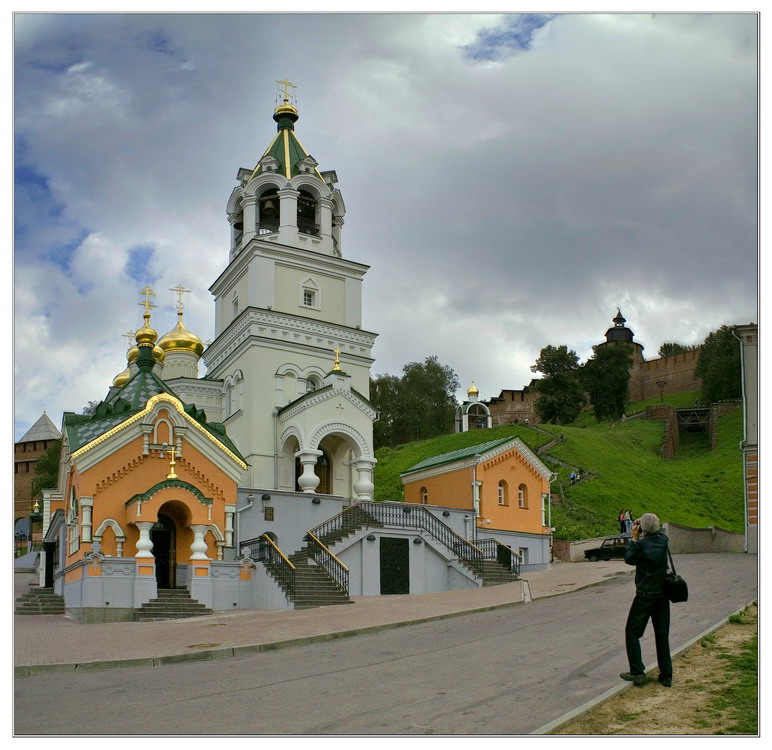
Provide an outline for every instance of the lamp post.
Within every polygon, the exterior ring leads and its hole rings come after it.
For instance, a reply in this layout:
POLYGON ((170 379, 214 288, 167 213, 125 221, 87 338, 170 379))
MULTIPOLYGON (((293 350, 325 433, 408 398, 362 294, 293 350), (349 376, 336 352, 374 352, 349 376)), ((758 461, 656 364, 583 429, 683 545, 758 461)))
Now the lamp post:
POLYGON ((664 396, 663 394, 664 388, 667 384, 667 380, 663 379, 656 381, 656 385, 660 390, 661 403, 664 403, 664 396))

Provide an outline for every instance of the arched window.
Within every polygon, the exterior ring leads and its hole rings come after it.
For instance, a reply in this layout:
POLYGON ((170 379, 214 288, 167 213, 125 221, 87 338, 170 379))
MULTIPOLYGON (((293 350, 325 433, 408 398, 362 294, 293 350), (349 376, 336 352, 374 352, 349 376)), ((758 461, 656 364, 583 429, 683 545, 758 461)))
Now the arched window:
POLYGON ((320 378, 316 375, 312 375, 307 378, 307 392, 313 392, 317 390, 321 387, 321 382, 320 378))
POLYGON ((501 506, 509 506, 508 491, 508 486, 506 480, 501 480, 498 484, 498 504, 501 506))
POLYGON ((420 498, 421 504, 428 504, 428 491, 426 487, 421 487, 420 492, 420 498))
POLYGON ((235 388, 234 384, 230 383, 230 384, 226 386, 226 416, 228 417, 234 414, 236 410, 236 403, 235 388))
POLYGON ((488 427, 488 413, 486 408, 481 404, 474 404, 468 408, 468 426, 470 430, 477 429, 484 429, 488 427))
POLYGON ((232 299, 231 305, 232 309, 232 319, 234 319, 238 316, 239 312, 239 304, 238 293, 234 292, 232 299))
POLYGON ((524 484, 520 484, 518 488, 518 504, 520 508, 528 509, 528 487, 524 484))
POLYGON ((277 188, 273 188, 265 191, 261 196, 259 200, 258 235, 271 234, 279 231, 280 220, 280 206, 277 188))
POLYGON ((312 194, 304 190, 300 190, 297 202, 297 219, 298 231, 304 234, 315 235, 319 235, 319 226, 316 220, 316 200, 312 194))

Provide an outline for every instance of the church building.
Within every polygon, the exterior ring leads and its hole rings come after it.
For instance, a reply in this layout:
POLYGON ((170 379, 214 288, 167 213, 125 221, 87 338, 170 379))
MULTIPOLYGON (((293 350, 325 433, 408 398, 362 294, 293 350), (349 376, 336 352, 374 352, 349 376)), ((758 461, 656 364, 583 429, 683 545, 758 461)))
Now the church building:
MULTIPOLYGON (((210 611, 239 608, 295 608, 345 603, 355 595, 422 593, 482 585, 499 575, 510 581, 520 569, 518 550, 491 538, 483 545, 471 540, 466 506, 373 501, 373 422, 378 416, 368 397, 375 334, 362 328, 362 285, 368 266, 342 256, 345 205, 334 171, 320 171, 294 132, 299 116, 286 82, 281 82, 284 96, 273 114, 277 132, 253 168, 240 168, 226 208, 231 232, 225 268, 211 286, 215 310, 215 340, 207 347, 183 323, 183 285, 170 290, 179 294, 177 326, 159 338, 150 325, 150 288, 143 290, 146 320, 126 358, 128 362, 92 415, 65 414, 63 462, 57 490, 44 492, 45 551, 40 581, 64 596, 67 611, 80 619, 92 621, 150 616, 156 597, 182 591, 210 611), (206 364, 206 376, 198 376, 199 361, 206 364)), ((548 565, 550 549, 542 545, 529 562, 534 569, 548 565)))

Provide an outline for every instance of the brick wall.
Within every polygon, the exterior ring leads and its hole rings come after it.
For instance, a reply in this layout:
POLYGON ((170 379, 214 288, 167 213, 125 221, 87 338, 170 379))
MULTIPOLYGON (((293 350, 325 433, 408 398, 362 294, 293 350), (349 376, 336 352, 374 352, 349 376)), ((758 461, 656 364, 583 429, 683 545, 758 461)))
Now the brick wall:
POLYGON ((680 354, 649 360, 644 360, 634 363, 631 373, 629 392, 630 399, 634 401, 653 398, 664 395, 700 390, 702 386, 700 380, 694 377, 693 373, 699 353, 699 349, 680 354), (657 383, 662 380, 668 381, 661 391, 657 383))
POLYGON ((487 404, 490 411, 493 428, 500 425, 519 423, 539 424, 540 422, 535 406, 539 393, 527 388, 522 390, 502 390, 499 396, 491 399, 487 404))

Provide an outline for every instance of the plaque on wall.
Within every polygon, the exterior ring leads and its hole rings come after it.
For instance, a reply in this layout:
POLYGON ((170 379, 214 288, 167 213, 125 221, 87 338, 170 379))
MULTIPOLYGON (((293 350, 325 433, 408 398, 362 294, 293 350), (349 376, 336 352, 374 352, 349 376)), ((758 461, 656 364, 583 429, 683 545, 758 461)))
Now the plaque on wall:
POLYGON ((274 521, 274 508, 270 506, 265 506, 264 511, 264 517, 266 521, 274 521))

